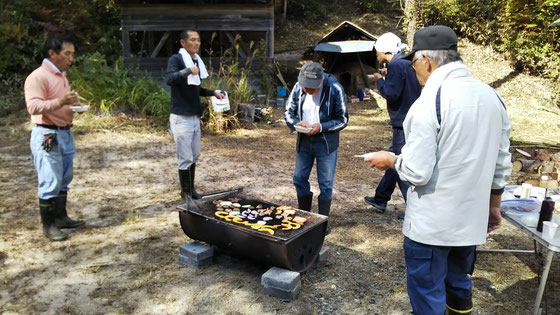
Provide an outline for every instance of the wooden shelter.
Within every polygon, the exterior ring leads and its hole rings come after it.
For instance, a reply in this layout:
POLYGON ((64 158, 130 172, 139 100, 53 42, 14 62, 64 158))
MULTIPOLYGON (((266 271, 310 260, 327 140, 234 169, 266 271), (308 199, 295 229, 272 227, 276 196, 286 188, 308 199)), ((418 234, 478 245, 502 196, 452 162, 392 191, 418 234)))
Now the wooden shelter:
POLYGON ((275 7, 279 10, 285 10, 285 0, 212 0, 208 1, 198 0, 119 0, 121 14, 123 57, 126 65, 138 65, 140 70, 144 70, 156 77, 161 75, 165 70, 168 58, 172 54, 177 52, 180 47, 179 40, 180 32, 191 28, 200 32, 202 43, 200 56, 208 59, 210 50, 214 57, 220 57, 226 48, 239 46, 239 58, 247 58, 251 53, 247 43, 251 41, 258 43, 264 41, 265 58, 272 58, 274 53, 274 19, 275 7), (241 33, 241 40, 236 36, 241 33))
POLYGON ((318 42, 314 49, 314 60, 321 62, 324 66, 327 72, 335 75, 344 88, 347 94, 351 95, 355 95, 360 88, 369 87, 367 75, 377 71, 378 65, 374 46, 377 38, 373 35, 356 25, 348 21, 344 21, 320 40, 318 42))

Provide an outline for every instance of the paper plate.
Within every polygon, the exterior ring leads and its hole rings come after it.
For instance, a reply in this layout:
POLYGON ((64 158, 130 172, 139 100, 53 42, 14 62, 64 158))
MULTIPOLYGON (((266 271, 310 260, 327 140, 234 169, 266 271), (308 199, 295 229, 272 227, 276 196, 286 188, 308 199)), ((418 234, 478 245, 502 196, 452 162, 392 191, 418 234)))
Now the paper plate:
POLYGON ((71 106, 71 109, 75 112, 83 112, 88 110, 89 109, 89 105, 74 105, 76 106, 71 106))
POLYGON ((294 125, 295 130, 301 133, 309 133, 312 129, 312 128, 300 126, 298 125, 294 125))

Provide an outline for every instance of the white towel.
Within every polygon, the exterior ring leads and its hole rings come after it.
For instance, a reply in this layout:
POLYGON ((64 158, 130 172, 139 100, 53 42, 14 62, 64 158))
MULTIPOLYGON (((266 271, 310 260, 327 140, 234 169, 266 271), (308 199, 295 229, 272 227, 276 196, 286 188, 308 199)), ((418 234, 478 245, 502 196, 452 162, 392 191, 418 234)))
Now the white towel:
MULTIPOLYGON (((200 79, 206 79, 209 75, 205 66, 202 60, 198 54, 195 54, 195 59, 198 61, 199 75, 194 75, 192 74, 187 77, 188 85, 200 85, 201 83, 200 79)), ((179 54, 181 55, 186 66, 188 68, 195 66, 195 65, 191 56, 184 48, 179 49, 179 54)))

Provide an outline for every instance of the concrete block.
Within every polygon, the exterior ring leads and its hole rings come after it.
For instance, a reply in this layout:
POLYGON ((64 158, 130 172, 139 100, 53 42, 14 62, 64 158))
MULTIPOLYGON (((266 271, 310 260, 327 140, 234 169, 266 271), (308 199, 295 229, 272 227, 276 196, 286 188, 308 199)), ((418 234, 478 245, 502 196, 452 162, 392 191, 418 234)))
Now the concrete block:
POLYGON ((318 256, 317 260, 320 264, 320 262, 324 262, 328 259, 329 251, 329 247, 325 246, 323 246, 320 251, 318 256))
POLYGON ((289 292, 294 290, 301 283, 300 278, 300 273, 276 267, 272 267, 266 272, 262 275, 261 280, 261 284, 265 287, 273 288, 289 292))
POLYGON ((312 268, 316 268, 320 266, 323 263, 327 261, 329 252, 329 248, 327 246, 323 246, 320 251, 315 262, 314 263, 312 268))
POLYGON ((199 268, 203 267, 212 263, 213 258, 212 256, 204 259, 200 260, 193 259, 183 255, 178 255, 178 259, 179 263, 187 266, 195 268, 199 268))
POLYGON ((192 260, 197 261, 203 260, 213 256, 213 248, 211 247, 195 241, 181 246, 180 249, 179 255, 181 255, 192 260))
POLYGON ((301 289, 301 284, 298 283, 296 287, 289 291, 287 291, 264 285, 265 290, 266 290, 269 295, 274 296, 280 298, 284 300, 294 300, 298 295, 301 289))

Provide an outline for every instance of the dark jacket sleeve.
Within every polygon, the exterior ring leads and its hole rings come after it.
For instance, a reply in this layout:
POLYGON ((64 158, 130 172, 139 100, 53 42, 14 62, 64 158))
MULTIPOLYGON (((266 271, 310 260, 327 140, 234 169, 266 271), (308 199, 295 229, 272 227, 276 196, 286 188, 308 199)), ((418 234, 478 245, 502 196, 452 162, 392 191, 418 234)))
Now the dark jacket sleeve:
POLYGON ((180 58, 178 58, 178 55, 174 55, 169 58, 167 67, 166 72, 166 84, 170 86, 183 83, 187 84, 187 76, 191 74, 190 68, 185 68, 184 64, 180 58))
POLYGON ((404 87, 406 69, 402 68, 407 66, 399 62, 392 65, 388 68, 387 75, 385 79, 378 80, 377 85, 378 90, 381 95, 387 100, 393 102, 397 101, 401 95, 404 87))
POLYGON ((339 131, 343 129, 347 126, 348 120, 348 114, 347 107, 344 90, 342 86, 337 82, 332 85, 330 90, 331 96, 332 107, 334 111, 331 115, 332 119, 321 123, 321 128, 322 132, 335 132, 339 131))
POLYGON ((202 88, 201 86, 200 91, 200 96, 214 96, 214 90, 202 88))
POLYGON ((284 117, 287 125, 293 133, 294 129, 295 131, 294 126, 301 120, 298 116, 298 111, 300 91, 301 90, 300 85, 296 84, 289 95, 284 114, 284 117))

